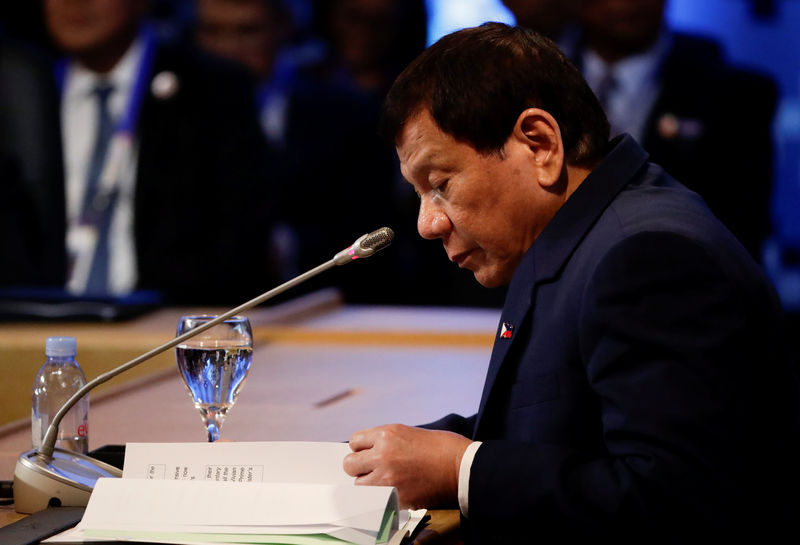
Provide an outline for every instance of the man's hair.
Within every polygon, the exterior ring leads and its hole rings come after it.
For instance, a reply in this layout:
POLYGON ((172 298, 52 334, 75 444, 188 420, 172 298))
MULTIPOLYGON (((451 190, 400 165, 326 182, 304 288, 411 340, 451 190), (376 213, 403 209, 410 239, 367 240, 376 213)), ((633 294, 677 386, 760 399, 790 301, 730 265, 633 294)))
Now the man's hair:
POLYGON ((597 99, 579 72, 551 40, 531 30, 498 23, 486 23, 478 27, 461 30, 443 37, 417 57, 398 77, 386 97, 380 127, 381 134, 389 143, 396 143, 407 120, 422 108, 427 108, 438 127, 457 140, 467 143, 483 154, 500 153, 520 114, 527 108, 540 108, 551 114, 559 125, 568 164, 591 167, 602 157, 609 138, 609 123, 597 99))

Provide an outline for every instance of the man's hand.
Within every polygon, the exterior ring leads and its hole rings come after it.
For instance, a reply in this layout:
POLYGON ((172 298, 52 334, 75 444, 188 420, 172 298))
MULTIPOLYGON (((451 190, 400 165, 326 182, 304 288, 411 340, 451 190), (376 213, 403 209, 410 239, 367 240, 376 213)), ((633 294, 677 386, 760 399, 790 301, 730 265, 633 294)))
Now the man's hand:
POLYGON ((400 505, 404 508, 416 508, 451 507, 457 504, 458 477, 462 455, 471 441, 465 437, 451 432, 428 430, 395 424, 360 431, 353 434, 349 443, 353 451, 344 458, 343 466, 346 473, 356 477, 355 484, 392 486, 397 487, 400 505))

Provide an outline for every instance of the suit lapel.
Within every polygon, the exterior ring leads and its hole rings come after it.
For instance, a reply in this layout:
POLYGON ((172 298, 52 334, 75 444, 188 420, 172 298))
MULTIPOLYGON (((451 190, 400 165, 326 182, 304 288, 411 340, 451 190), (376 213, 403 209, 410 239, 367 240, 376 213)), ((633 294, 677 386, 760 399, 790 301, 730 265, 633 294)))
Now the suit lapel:
POLYGON ((478 413, 475 428, 477 430, 488 399, 502 364, 512 345, 520 342, 519 337, 523 335, 518 329, 532 305, 532 297, 534 282, 530 280, 535 277, 534 262, 530 251, 524 257, 513 277, 506 299, 497 330, 478 413))

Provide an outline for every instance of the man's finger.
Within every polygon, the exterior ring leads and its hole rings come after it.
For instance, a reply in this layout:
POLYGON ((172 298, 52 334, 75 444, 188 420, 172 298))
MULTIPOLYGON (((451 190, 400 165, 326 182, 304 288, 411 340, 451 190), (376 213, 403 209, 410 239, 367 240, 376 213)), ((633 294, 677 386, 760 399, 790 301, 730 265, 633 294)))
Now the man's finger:
POLYGON ((374 442, 375 434, 374 432, 375 428, 370 428, 372 429, 363 430, 353 433, 349 441, 350 448, 355 452, 374 447, 374 442))
POLYGON ((365 456, 368 454, 363 452, 359 453, 353 453, 346 455, 343 461, 343 468, 348 475, 359 477, 369 474, 374 468, 369 456, 365 456))
POLYGON ((354 481, 354 485, 364 485, 369 486, 375 484, 375 475, 372 473, 366 473, 368 474, 358 476, 354 481))

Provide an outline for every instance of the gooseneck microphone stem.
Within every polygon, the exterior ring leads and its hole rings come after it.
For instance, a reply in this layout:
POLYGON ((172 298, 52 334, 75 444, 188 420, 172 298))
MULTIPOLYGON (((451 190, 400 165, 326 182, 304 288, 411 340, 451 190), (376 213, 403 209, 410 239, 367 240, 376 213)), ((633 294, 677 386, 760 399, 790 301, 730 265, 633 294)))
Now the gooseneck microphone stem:
POLYGON ((395 233, 389 228, 385 227, 361 237, 350 247, 338 253, 330 260, 242 304, 219 315, 215 318, 129 361, 110 371, 100 375, 86 384, 70 397, 58 411, 49 426, 37 456, 46 460, 52 459, 58 436, 58 430, 60 423, 66 414, 87 392, 125 371, 238 314, 272 298, 301 283, 335 266, 343 265, 361 257, 368 257, 389 245, 395 233))

